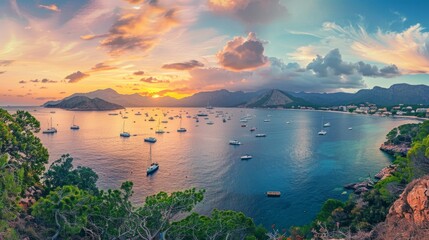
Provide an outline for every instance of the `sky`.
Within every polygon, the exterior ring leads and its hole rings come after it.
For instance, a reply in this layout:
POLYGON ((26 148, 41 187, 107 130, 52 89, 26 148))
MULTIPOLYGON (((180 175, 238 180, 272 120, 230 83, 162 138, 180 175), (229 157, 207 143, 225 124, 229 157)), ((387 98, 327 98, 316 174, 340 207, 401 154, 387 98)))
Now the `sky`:
POLYGON ((77 92, 87 92, 99 89, 111 88, 123 94, 139 94, 156 98, 166 96, 181 98, 198 92, 225 89, 232 91, 252 91, 274 88, 290 91, 321 92, 352 92, 376 86, 387 87, 397 83, 426 84, 429 78, 429 19, 427 15, 429 1, 422 0, 246 0, 0 0, 0 105, 38 105, 50 100, 60 99, 77 92))

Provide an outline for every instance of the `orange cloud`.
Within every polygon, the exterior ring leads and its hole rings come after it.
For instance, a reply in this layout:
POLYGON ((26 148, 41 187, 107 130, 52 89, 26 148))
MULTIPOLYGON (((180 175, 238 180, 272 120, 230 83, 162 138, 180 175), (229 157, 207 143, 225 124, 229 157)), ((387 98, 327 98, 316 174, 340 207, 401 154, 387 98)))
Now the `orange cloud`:
POLYGON ((246 70, 251 70, 263 66, 268 63, 268 58, 264 55, 264 51, 263 42, 256 38, 256 34, 251 32, 250 32, 246 38, 240 37, 236 37, 231 41, 229 41, 225 47, 220 51, 216 55, 220 64, 227 69, 235 71, 246 70))
POLYGON ((105 71, 117 69, 117 67, 106 65, 108 64, 103 63, 99 63, 97 64, 93 67, 91 68, 91 72, 105 71))
POLYGON ((79 71, 75 72, 65 77, 66 80, 69 80, 68 83, 75 83, 80 81, 90 76, 89 74, 83 73, 79 71))
POLYGON ((106 38, 100 41, 100 45, 108 50, 111 55, 119 55, 128 51, 139 50, 146 52, 155 46, 158 42, 160 37, 178 24, 178 20, 175 17, 175 9, 171 8, 170 9, 149 3, 137 11, 131 11, 123 13, 120 17, 112 26, 108 34, 96 36, 90 35, 80 37, 87 40, 102 36, 106 38))
POLYGON ((61 12, 61 11, 58 7, 57 5, 53 4, 49 5, 39 5, 39 8, 43 8, 54 12, 61 12))

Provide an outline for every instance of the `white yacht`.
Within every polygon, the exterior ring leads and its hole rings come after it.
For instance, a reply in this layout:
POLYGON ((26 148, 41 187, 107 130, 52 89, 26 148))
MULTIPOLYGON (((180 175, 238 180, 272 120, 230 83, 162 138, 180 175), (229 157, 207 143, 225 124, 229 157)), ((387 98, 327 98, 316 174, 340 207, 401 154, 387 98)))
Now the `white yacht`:
POLYGON ((327 131, 326 131, 322 129, 322 130, 318 132, 318 135, 326 135, 327 133, 327 131))
POLYGON ((324 127, 330 127, 331 126, 330 122, 326 122, 328 123, 324 123, 323 126, 324 127))
POLYGON ((257 137, 266 137, 266 134, 261 133, 259 134, 254 135, 257 137))
POLYGON ((57 129, 52 126, 52 117, 50 123, 48 121, 48 128, 41 133, 45 134, 52 134, 57 133, 57 129))
POLYGON ((229 145, 241 145, 241 142, 237 140, 230 140, 229 143, 229 145))
POLYGON ((239 158, 242 160, 248 160, 253 158, 251 155, 247 154, 242 156, 239 158))

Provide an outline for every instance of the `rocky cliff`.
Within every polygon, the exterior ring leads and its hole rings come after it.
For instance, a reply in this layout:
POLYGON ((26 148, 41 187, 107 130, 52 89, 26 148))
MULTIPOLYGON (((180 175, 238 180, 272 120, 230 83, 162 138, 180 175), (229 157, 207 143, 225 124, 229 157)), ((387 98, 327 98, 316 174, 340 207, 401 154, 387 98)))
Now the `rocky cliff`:
POLYGON ((371 239, 378 239, 382 240, 393 239, 429 239, 429 175, 419 178, 408 184, 398 200, 396 200, 390 209, 385 221, 385 222, 378 224, 373 231, 371 235, 371 239))

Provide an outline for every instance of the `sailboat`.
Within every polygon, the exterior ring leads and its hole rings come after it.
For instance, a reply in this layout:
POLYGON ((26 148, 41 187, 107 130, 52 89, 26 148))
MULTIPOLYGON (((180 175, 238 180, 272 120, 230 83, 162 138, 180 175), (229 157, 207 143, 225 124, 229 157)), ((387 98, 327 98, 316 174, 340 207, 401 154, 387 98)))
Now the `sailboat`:
POLYGON ((213 109, 213 108, 209 103, 209 101, 206 107, 206 109, 213 109))
POLYGON ((323 127, 325 127, 324 120, 323 122, 323 118, 322 116, 322 129, 318 132, 319 133, 317 134, 322 136, 327 134, 327 131, 324 130, 323 127))
POLYGON ((154 143, 158 140, 156 138, 152 137, 146 137, 148 138, 144 138, 144 142, 154 143))
POLYGON ((125 126, 125 122, 124 120, 123 125, 122 132, 120 133, 120 137, 130 137, 131 136, 129 132, 125 132, 124 128, 125 126))
POLYGON ((48 121, 48 129, 47 129, 41 133, 46 134, 52 134, 57 133, 57 129, 53 127, 52 126, 52 116, 51 118, 50 125, 48 121))
POLYGON ((73 120, 72 125, 70 128, 72 130, 78 130, 81 128, 79 126, 75 124, 75 116, 73 116, 73 120))
POLYGON ((180 114, 180 126, 178 130, 177 128, 177 132, 186 132, 187 131, 185 127, 184 129, 182 126, 182 117, 180 114))
POLYGON ((159 164, 155 162, 156 163, 152 163, 152 144, 150 144, 150 154, 149 159, 150 165, 147 169, 147 175, 149 175, 153 173, 158 170, 159 166, 159 164))
POLYGON ((164 130, 163 131, 160 127, 160 119, 158 119, 158 127, 156 131, 154 132, 157 134, 161 134, 165 133, 164 130))

